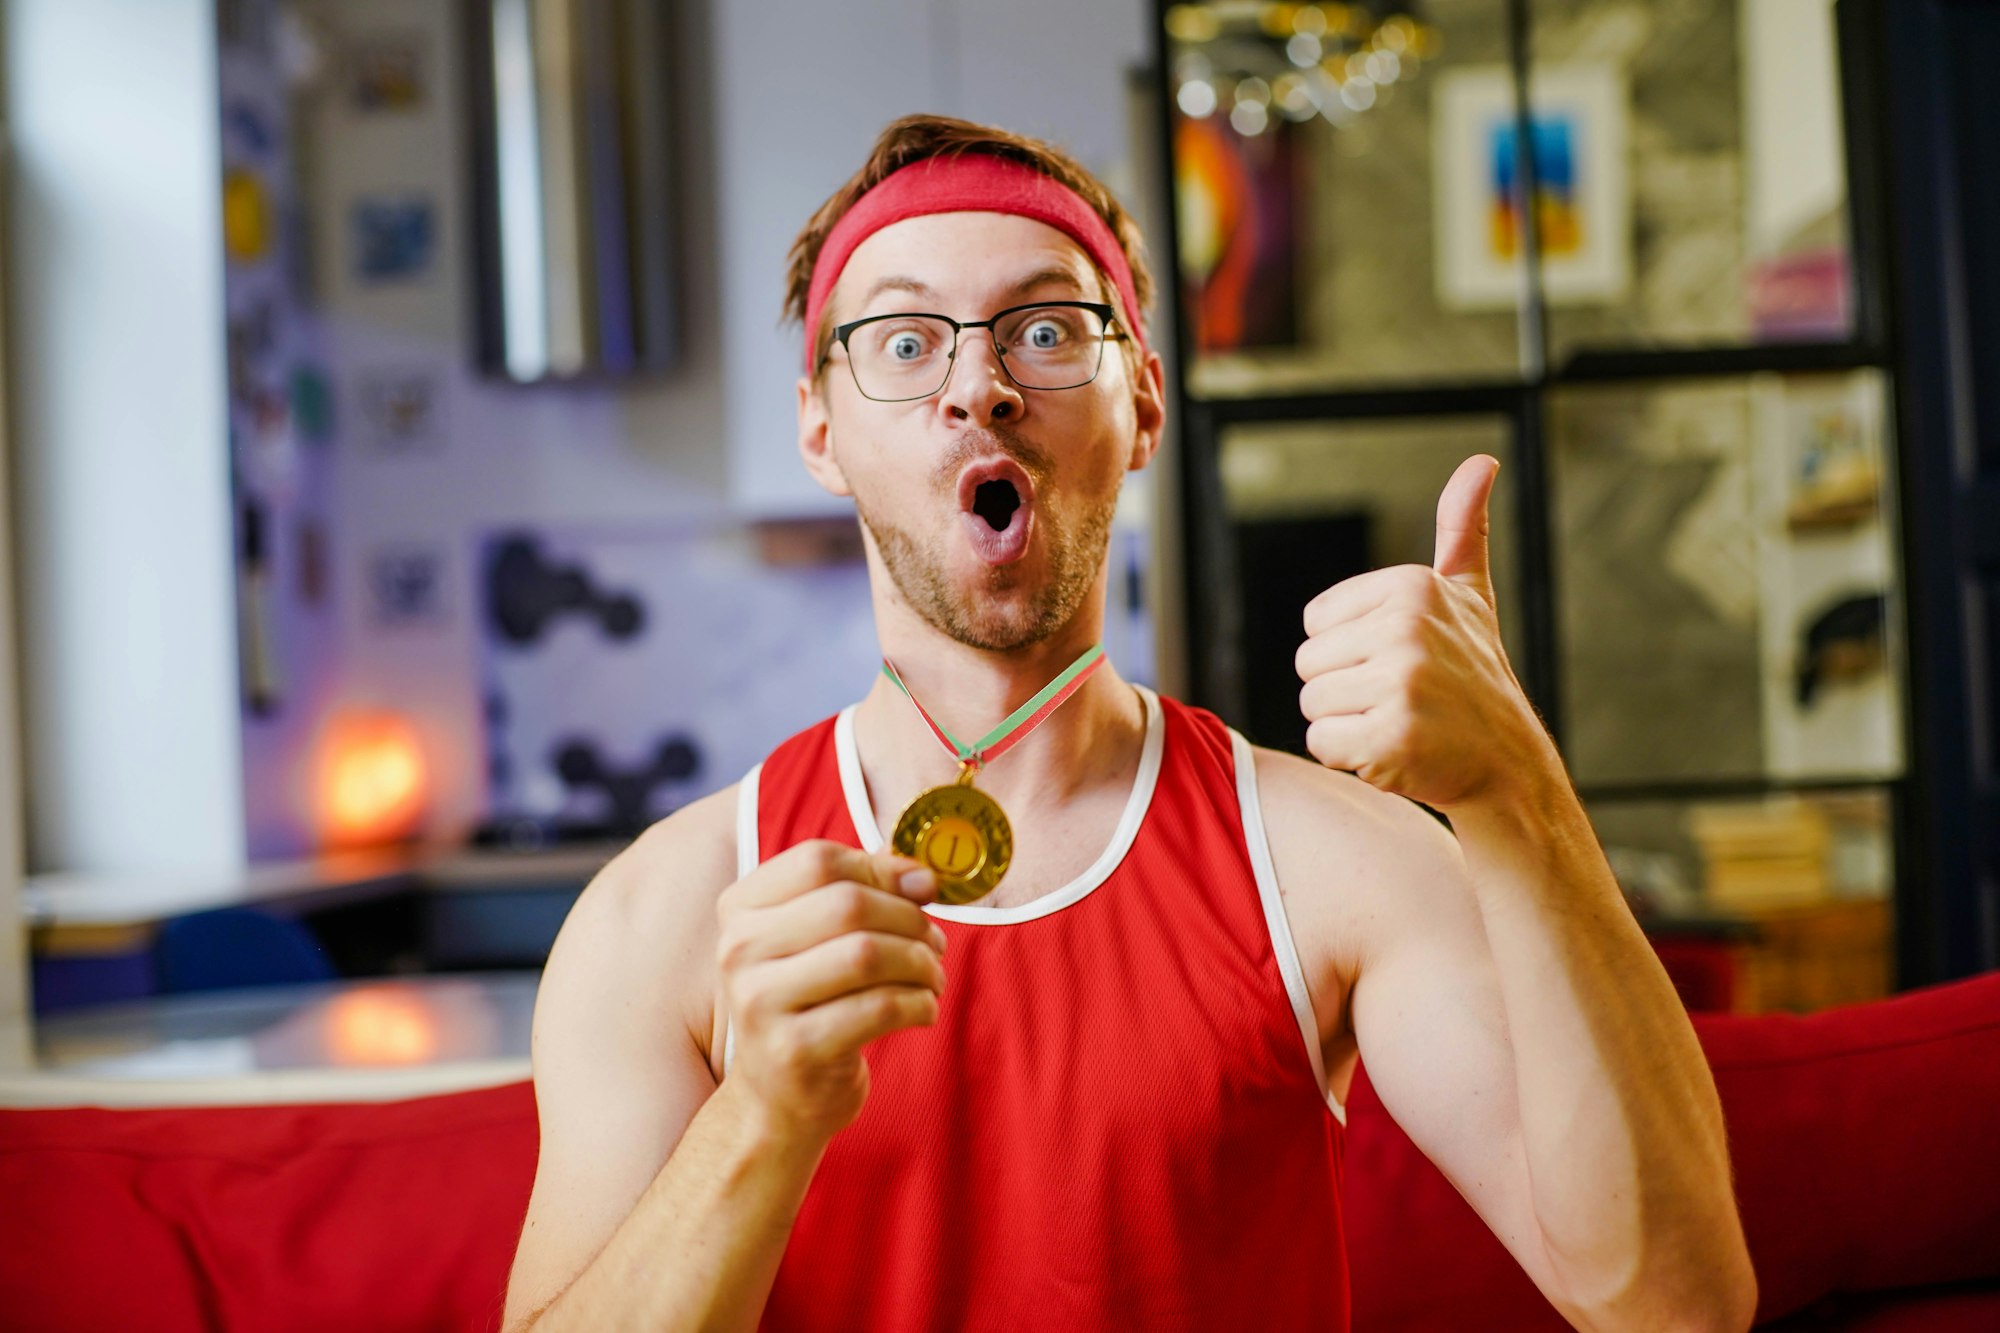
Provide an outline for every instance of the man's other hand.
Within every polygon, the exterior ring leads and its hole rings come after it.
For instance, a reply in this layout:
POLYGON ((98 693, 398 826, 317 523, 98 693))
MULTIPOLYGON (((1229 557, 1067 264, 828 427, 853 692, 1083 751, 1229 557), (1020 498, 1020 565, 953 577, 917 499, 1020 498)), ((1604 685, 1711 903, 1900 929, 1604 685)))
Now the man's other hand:
POLYGON ((819 840, 799 844, 764 863, 723 892, 718 902, 720 925, 717 960, 736 1042, 729 1077, 739 1079, 778 1132, 828 1139, 858 1116, 869 1088, 863 1047, 888 1032, 935 1023, 944 982, 944 933, 919 907, 936 896, 935 875, 912 860, 887 854, 871 855, 835 842, 819 840))

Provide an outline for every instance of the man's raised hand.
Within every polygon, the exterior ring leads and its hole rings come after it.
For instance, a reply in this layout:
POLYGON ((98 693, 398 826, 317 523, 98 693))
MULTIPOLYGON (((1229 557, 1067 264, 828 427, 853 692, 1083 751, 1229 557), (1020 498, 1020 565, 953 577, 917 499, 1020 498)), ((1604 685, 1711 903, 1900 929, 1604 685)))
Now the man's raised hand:
POLYGON ((801 843, 762 864, 719 896, 718 966, 736 1040, 730 1078, 740 1078, 777 1127, 806 1136, 829 1138, 859 1115, 869 1078, 861 1053, 868 1042, 891 1031, 935 1023, 943 981, 944 932, 919 907, 936 897, 935 877, 916 862, 887 854, 871 855, 829 840, 801 843))
POLYGON ((1488 504, 1500 463, 1485 454, 1461 463, 1439 498, 1434 565, 1399 565, 1346 579, 1313 599, 1304 612, 1305 639, 1296 656, 1309 751, 1327 767, 1353 772, 1372 785, 1440 809, 1506 796, 1516 785, 1560 765, 1551 742, 1510 668, 1501 641, 1488 555, 1488 504))

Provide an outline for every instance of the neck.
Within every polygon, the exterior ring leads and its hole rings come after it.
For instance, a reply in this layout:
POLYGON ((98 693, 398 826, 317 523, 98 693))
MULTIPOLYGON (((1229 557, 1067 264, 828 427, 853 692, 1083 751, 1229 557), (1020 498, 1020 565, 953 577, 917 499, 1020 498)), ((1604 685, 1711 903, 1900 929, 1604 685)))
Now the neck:
MULTIPOLYGON (((882 626, 885 651, 910 692, 938 724, 969 746, 1049 684, 1100 638, 1101 616, 1085 615, 1046 641, 1018 651, 998 653, 962 645, 925 626, 882 626)), ((1130 772, 1144 734, 1144 710, 1134 691, 1107 660, 1052 714, 980 773, 978 783, 1011 809, 1057 804, 1130 772)), ((911 701, 881 674, 856 712, 856 736, 880 817, 889 821, 916 792, 954 780, 959 760, 933 735, 911 701)))

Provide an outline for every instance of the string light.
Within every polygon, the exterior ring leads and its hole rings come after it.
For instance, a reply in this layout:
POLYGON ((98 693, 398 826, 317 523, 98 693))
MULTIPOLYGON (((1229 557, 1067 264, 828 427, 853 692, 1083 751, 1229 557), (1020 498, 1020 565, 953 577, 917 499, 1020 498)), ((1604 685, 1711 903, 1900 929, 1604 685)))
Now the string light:
POLYGON ((1164 18, 1168 35, 1182 50, 1175 64, 1175 104, 1185 118, 1201 121, 1227 108, 1229 123, 1238 134, 1248 138, 1267 132, 1274 114, 1296 124, 1320 116, 1339 126, 1378 105, 1396 85, 1414 79, 1425 61, 1435 59, 1444 46, 1441 31, 1388 4, 1279 3, 1274 0, 1215 0, 1171 5, 1164 18))

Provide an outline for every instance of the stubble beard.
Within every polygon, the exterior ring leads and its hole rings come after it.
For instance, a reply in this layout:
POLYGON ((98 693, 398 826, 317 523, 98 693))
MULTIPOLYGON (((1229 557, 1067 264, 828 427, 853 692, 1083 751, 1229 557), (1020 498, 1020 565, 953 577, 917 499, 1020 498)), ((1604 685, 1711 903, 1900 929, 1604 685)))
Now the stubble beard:
MULTIPOLYGON (((860 520, 872 536, 887 573, 904 601, 926 622, 958 643, 988 652, 1014 652, 1042 643, 1070 624, 1084 604, 1105 561, 1115 502, 1087 509, 1071 528, 1058 521, 1051 510, 1038 502, 1034 517, 1047 558, 1048 576, 1022 600, 1002 600, 1024 585, 1019 563, 986 568, 979 585, 962 591, 949 575, 948 539, 920 536, 877 513, 856 492, 855 499, 860 520)), ((939 470, 955 476, 957 467, 939 470)))

